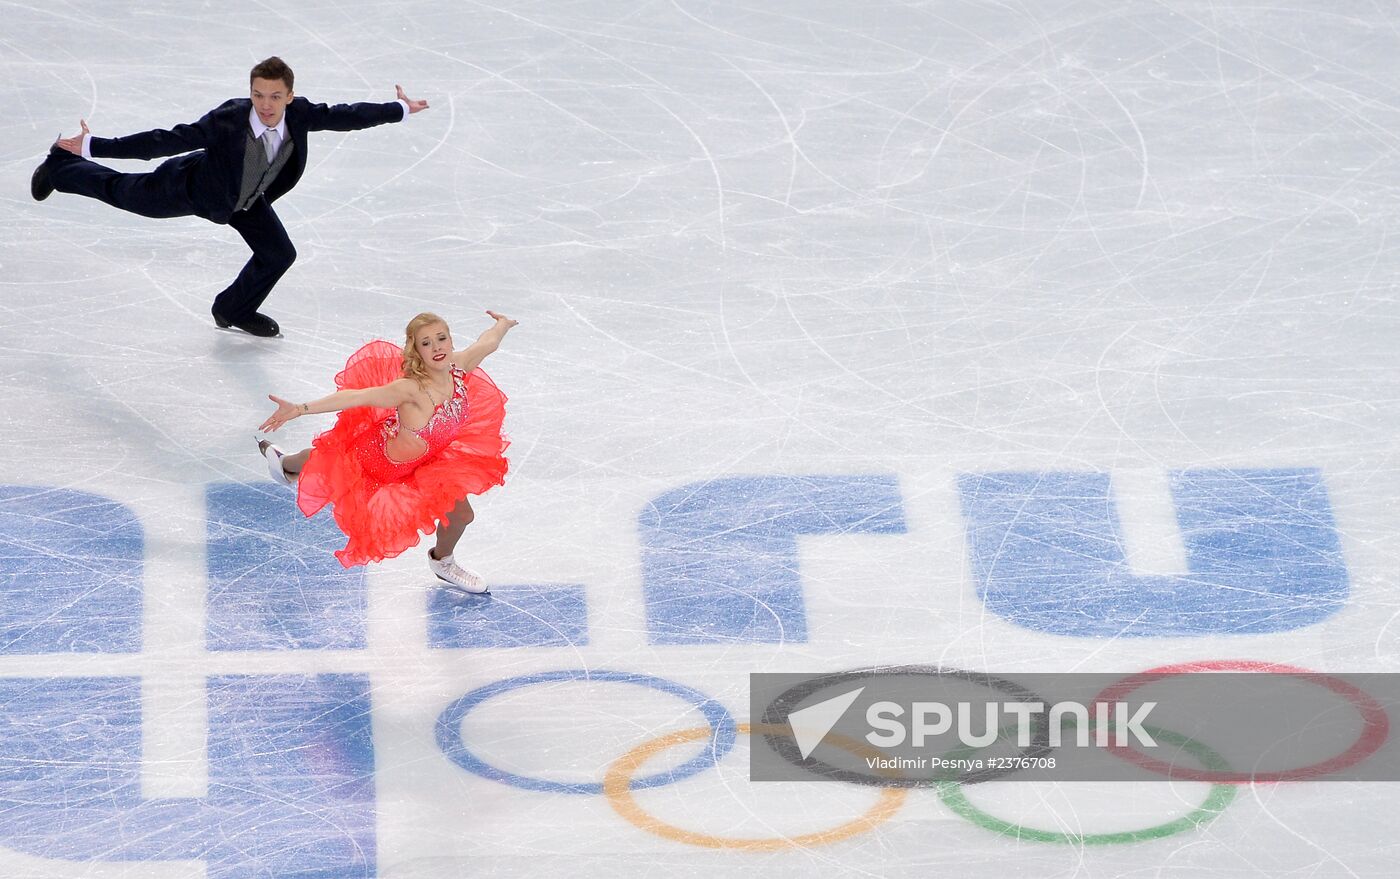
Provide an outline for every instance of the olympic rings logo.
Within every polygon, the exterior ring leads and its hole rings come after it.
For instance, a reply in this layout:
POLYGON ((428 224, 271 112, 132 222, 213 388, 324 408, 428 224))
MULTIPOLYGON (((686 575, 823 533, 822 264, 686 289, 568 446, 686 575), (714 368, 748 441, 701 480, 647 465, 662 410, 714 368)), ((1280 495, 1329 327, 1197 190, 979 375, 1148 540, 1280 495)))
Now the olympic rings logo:
MULTIPOLYGON (((784 719, 799 705, 813 695, 829 688, 852 683, 878 675, 909 676, 931 676, 956 679, 1005 693, 1016 702, 1049 704, 1045 698, 1014 682, 988 674, 928 665, 903 665, 832 673, 809 680, 781 694, 768 705, 762 718, 765 729, 786 730, 784 719)), ((789 762, 824 778, 864 785, 908 787, 929 787, 937 785, 941 779, 925 777, 914 778, 902 777, 896 779, 833 767, 815 758, 804 759, 791 735, 766 733, 767 744, 789 762)), ((1051 750, 1048 727, 1038 725, 1018 757, 1031 761, 1048 755, 1051 750)), ((1013 773, 1018 770, 1012 765, 1005 768, 989 767, 961 772, 955 780, 962 783, 975 783, 993 780, 1013 773)))
POLYGON ((1123 746, 1109 745, 1109 753, 1160 774, 1168 770, 1175 779, 1231 784, 1295 781, 1319 777, 1359 763, 1379 749, 1389 736, 1389 722, 1387 712, 1374 698, 1345 681, 1295 666, 1247 660, 1220 660, 1162 666, 1133 676, 1104 690, 1095 701, 1109 701, 1120 699, 1142 683, 1166 675, 1177 675, 1205 671, 1236 671, 1286 674, 1302 681, 1323 687, 1346 698, 1362 717, 1363 725, 1357 740, 1343 753, 1312 765, 1284 771, 1261 773, 1241 773, 1208 769, 1203 771, 1180 770, 1123 746))
MULTIPOLYGON (((911 788, 930 787, 952 812, 984 829, 1021 840, 1088 846, 1130 844, 1186 832, 1212 822, 1236 797, 1238 784, 1306 780, 1361 762, 1381 747, 1390 735, 1386 711, 1372 697, 1338 678, 1296 667, 1245 660, 1215 660, 1158 667, 1131 676, 1105 689, 1094 700, 1111 703, 1151 679, 1196 672, 1235 671, 1283 673, 1346 697, 1362 717, 1363 729, 1356 742, 1341 754, 1308 767, 1271 773, 1234 773, 1224 758, 1206 745, 1170 730, 1151 727, 1152 736, 1190 755, 1202 769, 1187 770, 1167 765, 1120 745, 1109 745, 1109 753, 1176 780, 1207 782, 1211 787, 1201 803, 1185 816, 1154 826, 1112 833, 1078 834, 1041 829, 1001 819, 972 804, 964 786, 1004 776, 1015 769, 980 770, 952 778, 910 778, 885 769, 876 777, 819 764, 812 770, 822 776, 880 788, 876 802, 861 815, 828 829, 798 835, 763 838, 717 836, 674 826, 644 811, 632 793, 682 780, 717 765, 733 749, 738 734, 759 735, 790 760, 798 753, 789 726, 779 720, 790 709, 825 688, 876 674, 916 674, 948 676, 1002 691, 1027 701, 1045 701, 1012 681, 982 673, 932 666, 907 666, 859 669, 823 675, 782 694, 769 705, 760 724, 737 723, 723 705, 699 691, 652 675, 603 670, 559 670, 506 679, 474 690, 452 703, 438 718, 437 739, 442 752, 459 767, 484 778, 528 790, 581 795, 603 795, 622 819, 651 834, 688 845, 717 849, 768 851, 830 844, 863 833, 890 819, 901 807, 911 788), (609 764, 601 782, 570 783, 506 772, 469 751, 462 739, 461 723, 471 711, 493 697, 528 686, 559 681, 598 681, 648 687, 687 701, 704 716, 708 725, 664 734, 638 745, 609 764), (645 763, 672 747, 705 739, 709 743, 697 756, 671 770, 637 778, 645 763)), ((1048 730, 1041 730, 1021 756, 1040 756, 1049 752, 1048 730)), ((871 750, 862 742, 831 735, 832 744, 859 757, 871 750)))
POLYGON ((437 741, 444 754, 458 766, 482 777, 528 790, 572 794, 602 794, 603 783, 570 783, 512 773, 495 767, 466 748, 461 738, 461 723, 470 712, 487 700, 514 690, 538 684, 567 681, 602 681, 649 687, 690 702, 706 717, 710 738, 709 746, 696 757, 668 772, 632 781, 633 789, 665 785, 688 778, 717 764, 732 748, 736 739, 736 724, 729 712, 714 699, 694 689, 652 675, 603 670, 578 669, 531 674, 502 680, 472 691, 454 702, 440 715, 437 724, 437 741))
MULTIPOLYGON (((833 843, 856 835, 872 828, 893 816, 903 804, 907 790, 893 786, 883 788, 875 805, 857 818, 826 830, 796 835, 765 838, 725 837, 686 830, 664 822, 644 811, 632 797, 633 775, 645 761, 674 745, 705 738, 708 728, 698 727, 658 737, 644 743, 616 760, 607 771, 602 789, 610 804, 623 818, 641 829, 663 838, 701 847, 751 851, 770 851, 791 848, 804 848, 833 843)), ((879 754, 864 743, 840 736, 831 736, 828 741, 858 756, 879 754)), ((758 731, 765 735, 783 735, 788 727, 760 725, 758 731)), ((752 733, 751 725, 746 723, 738 726, 739 732, 752 733)), ((886 770, 894 780, 898 776, 891 770, 886 770)))

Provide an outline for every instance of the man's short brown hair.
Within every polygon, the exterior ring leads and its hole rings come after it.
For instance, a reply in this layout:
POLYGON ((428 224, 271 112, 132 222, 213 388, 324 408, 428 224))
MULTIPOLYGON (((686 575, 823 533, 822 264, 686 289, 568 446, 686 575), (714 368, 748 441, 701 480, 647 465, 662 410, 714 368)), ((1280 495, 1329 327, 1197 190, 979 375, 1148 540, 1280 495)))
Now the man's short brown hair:
POLYGON ((272 56, 255 65, 250 72, 250 87, 253 79, 280 80, 284 83, 289 93, 294 90, 294 75, 292 70, 283 60, 276 56, 272 56))

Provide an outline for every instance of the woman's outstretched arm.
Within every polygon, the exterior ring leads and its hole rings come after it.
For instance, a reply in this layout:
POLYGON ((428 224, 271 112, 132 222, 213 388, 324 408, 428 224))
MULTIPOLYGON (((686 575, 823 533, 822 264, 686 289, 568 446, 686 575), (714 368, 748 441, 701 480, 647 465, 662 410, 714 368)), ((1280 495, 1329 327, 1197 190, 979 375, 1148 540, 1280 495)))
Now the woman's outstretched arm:
POLYGON ((385 385, 371 388, 341 390, 314 401, 303 403, 294 403, 271 394, 268 398, 277 404, 277 410, 263 422, 259 429, 264 432, 272 432, 301 415, 335 412, 362 406, 370 406, 382 408, 395 408, 412 398, 414 383, 407 379, 400 379, 385 385))
POLYGON ((475 342, 463 349, 452 354, 453 363, 468 372, 474 369, 490 354, 495 352, 508 331, 519 323, 501 314, 489 310, 485 312, 495 320, 494 325, 483 332, 475 342))

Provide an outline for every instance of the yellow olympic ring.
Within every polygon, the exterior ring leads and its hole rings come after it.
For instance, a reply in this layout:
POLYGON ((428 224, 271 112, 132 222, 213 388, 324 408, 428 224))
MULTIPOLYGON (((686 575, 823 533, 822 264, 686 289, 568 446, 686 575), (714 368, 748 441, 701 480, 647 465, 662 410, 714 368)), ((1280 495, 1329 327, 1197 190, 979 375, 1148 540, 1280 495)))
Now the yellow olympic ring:
MULTIPOLYGON (((867 812, 853 820, 826 830, 789 837, 751 838, 724 837, 686 830, 664 822, 644 811, 636 802, 630 789, 631 778, 643 763, 658 753, 676 745, 707 738, 713 733, 709 726, 679 731, 656 738, 639 746, 616 760, 607 770, 603 784, 603 791, 610 805, 626 820, 643 830, 664 838, 700 847, 754 851, 768 851, 824 845, 845 839, 872 828, 888 819, 901 807, 908 792, 906 788, 882 787, 879 799, 867 812)), ((791 736, 791 732, 786 725, 753 725, 745 723, 737 726, 739 732, 751 735, 755 728, 762 734, 791 736)), ((828 736, 827 741, 859 756, 875 752, 862 743, 839 736, 828 736)))

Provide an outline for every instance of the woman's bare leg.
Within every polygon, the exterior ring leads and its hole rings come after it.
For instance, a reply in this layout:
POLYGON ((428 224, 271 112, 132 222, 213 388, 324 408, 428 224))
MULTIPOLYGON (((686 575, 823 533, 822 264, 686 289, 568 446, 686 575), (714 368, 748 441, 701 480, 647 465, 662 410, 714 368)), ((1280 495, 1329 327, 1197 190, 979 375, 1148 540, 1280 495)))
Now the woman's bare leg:
POLYGON ((298 474, 304 467, 312 452, 312 449, 308 448, 296 453, 287 455, 282 458, 282 466, 284 471, 290 476, 298 474))
POLYGON ((452 555, 465 529, 474 519, 474 512, 467 498, 463 498, 440 522, 436 531, 436 542, 432 555, 436 560, 452 555))

